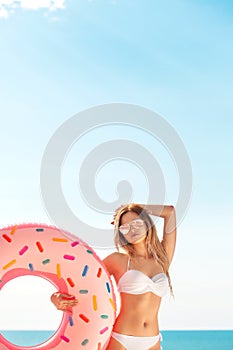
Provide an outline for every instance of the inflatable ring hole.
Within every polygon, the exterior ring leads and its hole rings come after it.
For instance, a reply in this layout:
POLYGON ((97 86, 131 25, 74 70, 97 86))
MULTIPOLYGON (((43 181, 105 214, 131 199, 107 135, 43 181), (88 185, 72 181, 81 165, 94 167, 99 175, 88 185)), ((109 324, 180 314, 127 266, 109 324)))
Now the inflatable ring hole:
POLYGON ((0 334, 11 343, 20 347, 23 346, 35 346, 45 342, 58 330, 63 318, 63 313, 57 310, 51 302, 50 299, 51 294, 57 291, 54 285, 44 278, 37 276, 19 276, 7 282, 0 291, 0 334))

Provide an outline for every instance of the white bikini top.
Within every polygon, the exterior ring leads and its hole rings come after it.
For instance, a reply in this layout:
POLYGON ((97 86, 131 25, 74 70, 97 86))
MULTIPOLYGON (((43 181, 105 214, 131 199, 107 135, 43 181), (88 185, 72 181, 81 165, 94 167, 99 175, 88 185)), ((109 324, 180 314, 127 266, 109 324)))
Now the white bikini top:
POLYGON ((127 270, 121 277, 118 282, 118 291, 130 294, 143 294, 149 292, 151 292, 161 297, 165 296, 170 290, 167 275, 164 273, 159 273, 155 275, 151 278, 142 272, 138 270, 133 269, 129 270, 129 266, 130 258, 128 261, 128 266, 127 270))

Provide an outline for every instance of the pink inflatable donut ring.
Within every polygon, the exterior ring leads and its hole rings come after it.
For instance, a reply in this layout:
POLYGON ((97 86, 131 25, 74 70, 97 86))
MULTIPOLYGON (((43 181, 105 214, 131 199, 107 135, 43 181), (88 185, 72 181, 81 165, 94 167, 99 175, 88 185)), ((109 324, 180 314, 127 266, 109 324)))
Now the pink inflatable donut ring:
POLYGON ((14 350, 54 349, 59 350, 101 350, 106 349, 109 340, 116 315, 116 301, 110 277, 102 262, 91 247, 75 236, 58 228, 37 224, 28 224, 8 227, 0 230, 0 291, 9 280, 25 275, 32 275, 44 278, 51 282, 59 291, 75 295, 78 300, 78 305, 73 308, 71 312, 63 312, 63 317, 60 326, 50 339, 35 346, 19 346, 11 343, 0 334, 0 348, 14 350))

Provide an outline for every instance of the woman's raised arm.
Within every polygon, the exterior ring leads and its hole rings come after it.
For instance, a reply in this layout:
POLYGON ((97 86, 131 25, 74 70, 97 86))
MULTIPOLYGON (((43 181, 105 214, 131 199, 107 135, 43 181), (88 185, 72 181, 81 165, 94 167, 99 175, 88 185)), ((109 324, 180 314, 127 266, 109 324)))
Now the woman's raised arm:
POLYGON ((160 217, 164 219, 163 236, 161 242, 167 254, 168 259, 169 261, 169 265, 170 265, 174 254, 176 243, 176 215, 174 206, 170 205, 144 205, 143 207, 148 213, 148 214, 160 217))

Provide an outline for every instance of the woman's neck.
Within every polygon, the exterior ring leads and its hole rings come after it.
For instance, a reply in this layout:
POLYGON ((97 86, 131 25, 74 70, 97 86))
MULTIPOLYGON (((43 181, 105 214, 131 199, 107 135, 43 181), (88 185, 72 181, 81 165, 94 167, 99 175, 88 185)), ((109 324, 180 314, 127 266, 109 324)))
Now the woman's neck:
POLYGON ((137 259, 148 259, 149 257, 149 255, 146 248, 146 243, 144 242, 140 242, 142 243, 134 244, 134 255, 133 257, 137 259))

